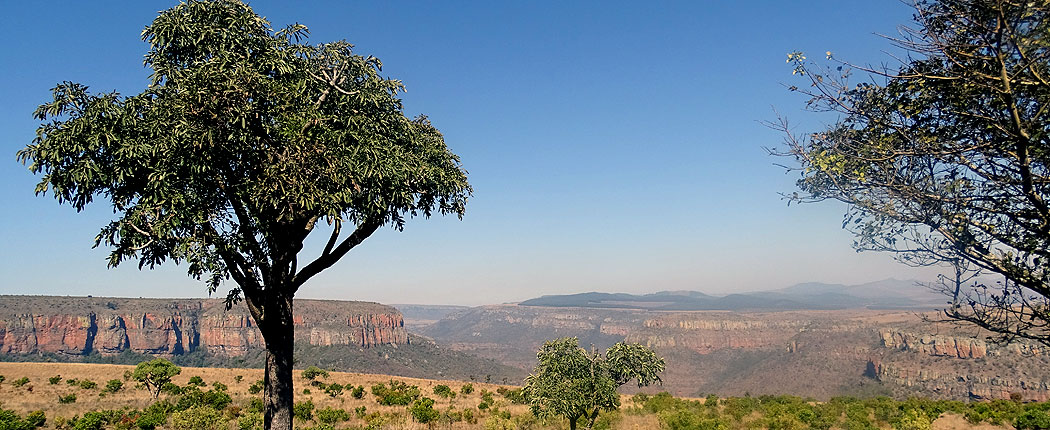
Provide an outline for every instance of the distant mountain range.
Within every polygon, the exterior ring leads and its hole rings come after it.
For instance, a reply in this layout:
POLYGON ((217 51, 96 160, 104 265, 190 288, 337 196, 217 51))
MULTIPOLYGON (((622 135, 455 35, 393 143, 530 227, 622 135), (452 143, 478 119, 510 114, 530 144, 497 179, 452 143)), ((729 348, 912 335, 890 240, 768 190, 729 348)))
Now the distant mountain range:
POLYGON ((623 293, 607 293, 593 292, 564 295, 548 295, 520 302, 518 306, 574 307, 608 309, 638 309, 668 311, 729 310, 825 310, 863 308, 876 309, 931 309, 944 305, 944 297, 922 286, 915 280, 886 279, 874 282, 856 285, 813 283, 803 283, 775 290, 714 296, 695 291, 668 291, 639 295, 623 293))

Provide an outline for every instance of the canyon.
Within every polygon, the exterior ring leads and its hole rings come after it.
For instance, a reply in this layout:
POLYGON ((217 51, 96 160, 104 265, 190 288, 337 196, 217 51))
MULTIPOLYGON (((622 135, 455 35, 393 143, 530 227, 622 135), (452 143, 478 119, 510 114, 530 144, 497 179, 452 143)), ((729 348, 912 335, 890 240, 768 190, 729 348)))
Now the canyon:
POLYGON ((710 393, 721 395, 793 394, 823 399, 843 395, 921 396, 962 400, 1010 398, 1011 393, 1033 401, 1050 399, 1050 360, 1041 346, 1024 341, 1001 345, 985 340, 990 333, 937 320, 935 314, 914 310, 864 309, 756 311, 653 311, 649 309, 626 309, 493 305, 460 311, 422 329, 422 333, 450 347, 527 369, 534 365, 535 352, 545 340, 575 335, 585 347, 604 348, 618 341, 638 342, 654 349, 668 361, 663 386, 654 388, 678 395, 697 396, 710 393))
MULTIPOLYGON (((28 296, 0 296, 0 354, 53 354, 61 356, 82 356, 94 353, 112 355, 127 351, 158 356, 174 356, 200 351, 219 356, 236 357, 263 346, 262 338, 243 302, 226 310, 224 299, 157 299, 28 296)), ((294 317, 296 342, 319 346, 346 345, 366 348, 381 345, 404 345, 410 342, 401 314, 395 308, 375 303, 338 301, 296 300, 294 317)))

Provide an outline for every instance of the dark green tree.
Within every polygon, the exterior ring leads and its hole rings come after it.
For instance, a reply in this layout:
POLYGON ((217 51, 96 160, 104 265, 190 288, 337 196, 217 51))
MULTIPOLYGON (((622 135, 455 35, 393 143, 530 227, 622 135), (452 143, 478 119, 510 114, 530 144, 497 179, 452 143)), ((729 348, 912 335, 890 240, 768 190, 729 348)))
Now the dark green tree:
POLYGON ((618 409, 620 403, 617 388, 635 379, 640 387, 661 381, 659 375, 665 368, 664 360, 660 358, 650 349, 642 345, 621 342, 608 349, 603 356, 595 351, 589 353, 580 347, 577 338, 562 338, 544 343, 537 355, 538 364, 533 372, 526 378, 523 394, 535 415, 542 416, 563 416, 569 420, 570 429, 575 430, 580 418, 586 419, 588 428, 592 428, 600 412, 618 409))
POLYGON ((867 68, 841 63, 818 67, 796 51, 788 59, 807 84, 792 89, 807 94, 811 110, 835 112, 838 120, 821 131, 800 135, 793 134, 785 122, 776 125, 787 135, 786 146, 773 152, 795 159, 800 192, 790 196, 796 202, 838 200, 848 204, 843 226, 856 234, 855 248, 891 252, 902 262, 914 265, 944 265, 954 272, 941 278, 940 288, 952 299, 944 314, 950 319, 974 323, 999 334, 998 339, 1029 338, 1050 345, 1050 182, 1050 6, 1046 2, 959 0, 917 1, 914 28, 903 28, 901 37, 889 40, 909 55, 903 55, 899 67, 867 68), (979 272, 1003 279, 995 285, 975 280, 979 272), (851 83, 851 76, 864 75, 861 83, 851 83))
POLYGON ((96 237, 95 245, 111 247, 109 266, 136 259, 139 266, 152 268, 169 260, 186 266, 190 276, 205 281, 211 293, 231 278, 234 283, 226 298, 229 306, 243 298, 265 341, 265 420, 268 428, 292 428, 293 296, 308 280, 334 264, 385 224, 401 231, 407 217, 463 213, 471 189, 457 157, 446 146, 441 135, 425 117, 407 118, 396 94, 403 89, 401 82, 380 76, 380 60, 355 54, 347 41, 312 45, 306 43, 307 29, 298 23, 276 31, 247 5, 235 0, 191 0, 164 11, 141 34, 149 45, 144 64, 152 70, 152 80, 141 94, 90 93, 84 85, 65 81, 53 90, 53 100, 40 106, 34 114, 42 123, 33 142, 17 154, 33 173, 44 175, 35 192, 49 193, 80 211, 97 197, 108 201, 116 216, 96 237), (304 242, 315 229, 328 237, 318 255, 303 255, 304 242))

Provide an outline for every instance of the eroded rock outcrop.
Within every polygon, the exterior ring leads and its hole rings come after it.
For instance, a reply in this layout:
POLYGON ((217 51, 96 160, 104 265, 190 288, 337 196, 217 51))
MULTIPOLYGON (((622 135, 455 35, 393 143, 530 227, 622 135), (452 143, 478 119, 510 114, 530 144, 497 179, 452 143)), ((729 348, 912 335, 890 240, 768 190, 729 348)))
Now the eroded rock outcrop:
MULTIPOLYGON (((243 304, 227 311, 221 299, 135 299, 78 297, 0 296, 0 353, 13 354, 49 353, 65 355, 85 355, 96 351, 102 354, 115 354, 125 351, 157 355, 174 355, 192 352, 202 348, 212 354, 236 356, 263 345, 262 337, 243 304)), ((296 300, 295 307, 296 341, 318 345, 355 345, 363 347, 385 344, 407 344, 409 339, 401 315, 396 309, 375 303, 340 301, 296 300)))

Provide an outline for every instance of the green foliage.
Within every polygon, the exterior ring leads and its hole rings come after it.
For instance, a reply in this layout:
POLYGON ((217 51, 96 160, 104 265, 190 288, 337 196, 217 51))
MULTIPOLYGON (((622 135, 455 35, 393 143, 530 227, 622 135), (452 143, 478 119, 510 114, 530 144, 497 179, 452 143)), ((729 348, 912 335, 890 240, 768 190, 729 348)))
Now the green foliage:
POLYGON ((325 370, 319 368, 315 366, 309 366, 308 368, 302 371, 301 376, 305 379, 313 381, 318 377, 321 377, 325 379, 329 378, 329 372, 325 370))
POLYGON ((932 424, 932 420, 926 414, 919 410, 915 409, 906 409, 903 413, 899 420, 893 423, 893 428, 897 430, 929 430, 932 424))
POLYGON ((313 413, 315 406, 311 400, 305 400, 307 401, 296 402, 293 407, 293 412, 295 419, 302 421, 309 421, 313 419, 313 413))
POLYGON ((641 345, 618 343, 607 350, 604 356, 597 353, 589 354, 580 347, 576 338, 563 338, 544 343, 537 355, 538 363, 533 373, 525 379, 524 397, 530 403, 532 411, 538 416, 562 416, 569 420, 570 428, 575 429, 577 420, 582 417, 593 423, 600 411, 614 410, 620 406, 619 396, 616 392, 617 387, 633 379, 643 386, 660 380, 658 375, 665 367, 664 361, 649 349, 641 345))
POLYGON ((170 382, 166 382, 160 387, 159 392, 165 394, 174 396, 183 394, 187 390, 175 384, 170 382))
POLYGON ((375 384, 371 388, 371 392, 375 397, 377 402, 382 405, 398 405, 407 406, 420 397, 420 391, 418 387, 413 385, 411 386, 402 381, 390 379, 389 386, 382 383, 375 384))
POLYGON ((455 392, 447 385, 440 384, 433 387, 433 393, 438 396, 444 398, 451 398, 455 396, 455 392))
MULTIPOLYGON (((298 23, 276 31, 268 21, 239 0, 188 0, 160 13, 140 34, 148 46, 144 63, 151 70, 150 81, 139 94, 90 93, 84 84, 66 82, 56 85, 49 100, 33 113, 40 122, 34 141, 17 153, 17 159, 42 178, 34 189, 82 212, 94 200, 106 200, 114 216, 95 237, 95 245, 110 248, 108 263, 112 268, 130 260, 150 269, 169 261, 186 266, 188 276, 203 281, 212 292, 229 279, 237 285, 226 295, 229 304, 244 296, 260 310, 258 325, 265 332, 292 328, 290 300, 304 283, 333 265, 384 225, 402 230, 408 218, 445 214, 462 216, 472 190, 458 157, 446 147, 442 134, 423 116, 408 118, 398 94, 405 89, 400 81, 382 76, 378 58, 356 54, 348 41, 309 45, 307 28, 298 23), (318 227, 327 245, 316 255, 299 255, 311 233, 318 227)), ((147 386, 156 398, 164 381, 150 381, 147 386)), ((291 386, 290 378, 274 386, 291 386)), ((274 405, 285 411, 293 405, 274 405)))
POLYGON ((107 416, 103 412, 97 411, 91 411, 86 413, 81 417, 71 422, 73 430, 103 430, 105 425, 107 424, 107 416))
POLYGON ((428 424, 434 422, 439 418, 440 414, 438 411, 433 408, 434 400, 427 397, 423 397, 414 401, 409 409, 411 415, 415 421, 424 424, 428 424))
POLYGON ((5 430, 31 430, 43 426, 46 421, 43 411, 34 411, 29 413, 24 419, 15 412, 11 410, 0 409, 0 429, 5 430))
POLYGON ((337 397, 342 394, 344 387, 343 385, 336 383, 325 385, 324 389, 325 393, 332 397, 337 397))
POLYGON ((218 430, 223 427, 222 416, 216 409, 203 405, 199 405, 173 413, 171 417, 172 428, 176 430, 218 430))
POLYGON ((217 382, 213 382, 212 387, 213 390, 218 391, 228 391, 228 386, 220 382, 216 381, 217 382))
POLYGON ((265 407, 263 400, 259 398, 252 398, 244 409, 248 412, 257 412, 261 413, 264 411, 265 407))
POLYGON ((62 377, 60 375, 56 375, 51 377, 48 379, 50 385, 55 385, 62 381, 62 377))
POLYGON ((58 398, 58 402, 61 404, 68 404, 75 403, 77 399, 77 397, 75 393, 69 393, 71 394, 64 395, 60 395, 58 398))
POLYGON ((513 404, 526 404, 527 402, 524 396, 524 391, 520 388, 516 388, 512 389, 503 387, 498 387, 497 392, 504 397, 513 404))
POLYGON ((102 391, 108 393, 115 393, 123 389, 123 381, 116 379, 110 379, 105 386, 102 391))
POLYGON ((252 383, 249 387, 248 392, 251 394, 256 394, 260 393, 263 389, 264 385, 264 381, 262 380, 257 380, 256 382, 252 383))
POLYGON ((202 377, 195 375, 190 378, 187 384, 189 386, 202 387, 206 385, 207 384, 203 381, 202 377))
POLYGON ((173 377, 181 373, 181 368, 163 358, 157 358, 153 360, 139 363, 136 367, 131 376, 135 380, 142 384, 152 395, 155 400, 159 395, 162 387, 169 383, 173 377))
POLYGON ((1017 416, 1013 423, 1016 430, 1045 430, 1050 429, 1050 406, 1046 402, 1041 404, 1031 405, 1026 406, 1017 416))
POLYGON ((335 424, 341 422, 348 421, 351 417, 349 413, 346 410, 338 408, 325 407, 316 411, 316 417, 319 422, 326 424, 335 424))
POLYGON ((75 386, 79 384, 79 380, 75 378, 69 378, 71 379, 66 379, 66 381, 67 385, 71 386, 75 386))
POLYGON ((237 428, 240 430, 264 430, 264 424, 262 412, 249 412, 240 416, 237 421, 237 428))
POLYGON ((97 388, 98 384, 95 382, 90 380, 84 379, 79 382, 78 386, 82 389, 93 389, 97 388))
POLYGON ((364 396, 365 391, 363 386, 359 385, 359 386, 354 387, 351 392, 351 396, 356 399, 362 399, 364 396))
POLYGON ((236 375, 234 376, 234 380, 237 384, 238 383, 242 382, 243 378, 243 375, 236 375))
POLYGON ((660 421, 663 426, 670 430, 729 430, 729 423, 721 418, 707 418, 689 410, 685 409, 674 409, 676 410, 663 412, 659 416, 660 421))
POLYGON ((223 391, 212 389, 203 392, 194 387, 185 390, 178 398, 174 407, 178 410, 185 410, 201 406, 205 406, 217 410, 224 410, 232 401, 231 395, 223 391))
POLYGON ((27 377, 23 377, 13 381, 12 384, 15 388, 21 387, 29 383, 30 379, 27 377))
POLYGON ((859 83, 852 82, 849 64, 835 61, 836 68, 810 64, 801 53, 788 54, 794 72, 804 76, 805 85, 790 88, 808 97, 807 107, 818 112, 835 112, 837 121, 816 132, 794 135, 785 122, 777 126, 785 134, 788 148, 779 154, 794 158, 801 176, 793 202, 837 200, 848 204, 842 226, 855 234, 857 250, 887 251, 908 265, 950 265, 957 276, 942 279, 939 288, 951 299, 946 315, 1000 333, 1002 339, 1027 338, 1047 342, 1050 311, 1045 304, 1050 295, 1050 266, 1046 251, 1050 246, 1050 212, 1045 203, 1050 197, 1046 134, 1050 120, 1041 107, 1050 105, 1050 53, 1045 46, 1050 34, 1050 2, 986 2, 962 0, 915 1, 916 26, 908 31, 907 42, 898 45, 907 51, 897 69, 880 70, 873 81, 866 72, 859 83), (988 275, 1001 276, 1004 282, 986 285, 980 280, 988 275))
POLYGON ((465 395, 473 393, 474 389, 474 387, 472 383, 467 383, 462 385, 460 392, 465 395))

